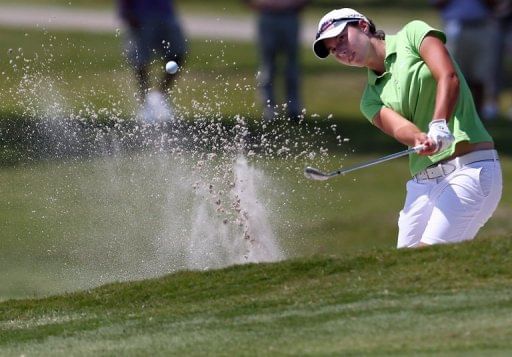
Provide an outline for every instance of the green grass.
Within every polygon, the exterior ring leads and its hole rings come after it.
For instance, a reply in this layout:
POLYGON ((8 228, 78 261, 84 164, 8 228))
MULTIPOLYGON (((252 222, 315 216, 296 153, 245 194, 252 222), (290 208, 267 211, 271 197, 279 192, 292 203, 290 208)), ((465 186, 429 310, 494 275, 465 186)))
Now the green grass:
MULTIPOLYGON (((135 87, 131 71, 121 55, 122 38, 114 34, 95 34, 33 31, 21 31, 10 29, 1 29, 0 42, 8 54, 0 58, 1 73, 3 80, 0 84, 3 111, 35 114, 54 108, 76 112, 82 110, 82 116, 89 117, 105 108, 114 109, 124 117, 133 112, 135 87)), ((260 114, 259 101, 256 91, 256 75, 258 68, 258 56, 255 44, 204 40, 193 40, 190 45, 187 62, 181 73, 174 94, 177 105, 189 109, 192 101, 203 103, 205 107, 217 108, 221 115, 228 117, 240 114, 255 118, 260 114)), ((302 91, 303 103, 309 114, 318 113, 323 116, 333 114, 335 119, 361 117, 359 113, 359 99, 363 89, 365 78, 365 71, 341 67, 333 61, 320 61, 314 58, 309 48, 302 48, 300 55, 302 62, 302 91), (345 91, 340 99, 339 86, 350 89, 345 91)), ((153 80, 161 74, 162 68, 155 64, 153 71, 153 80)), ((282 97, 283 82, 277 81, 278 97, 282 97)))
POLYGON ((206 355, 393 355, 507 355, 512 349, 512 333, 510 329, 512 308, 511 290, 512 276, 511 242, 510 237, 502 239, 490 239, 449 246, 441 246, 418 250, 397 251, 392 249, 376 250, 334 258, 318 257, 271 264, 246 265, 208 272, 182 272, 154 280, 108 285, 96 289, 38 300, 7 301, 0 304, 0 352, 5 355, 206 355))

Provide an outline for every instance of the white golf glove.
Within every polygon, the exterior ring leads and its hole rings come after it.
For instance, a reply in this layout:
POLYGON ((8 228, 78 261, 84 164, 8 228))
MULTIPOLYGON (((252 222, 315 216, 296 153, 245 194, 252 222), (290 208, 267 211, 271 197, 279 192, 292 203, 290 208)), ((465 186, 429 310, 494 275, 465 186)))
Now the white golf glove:
POLYGON ((437 148, 436 152, 440 152, 445 150, 451 146, 455 139, 448 127, 445 119, 434 119, 429 124, 429 130, 427 134, 429 138, 431 138, 435 143, 437 148))

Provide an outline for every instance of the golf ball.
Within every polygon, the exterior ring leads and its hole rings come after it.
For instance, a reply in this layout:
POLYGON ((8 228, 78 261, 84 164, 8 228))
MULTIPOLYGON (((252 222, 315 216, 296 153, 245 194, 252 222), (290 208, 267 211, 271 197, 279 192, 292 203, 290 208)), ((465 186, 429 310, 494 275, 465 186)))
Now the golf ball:
POLYGON ((166 63, 165 69, 167 73, 171 74, 175 74, 178 70, 178 64, 174 61, 170 61, 166 63))

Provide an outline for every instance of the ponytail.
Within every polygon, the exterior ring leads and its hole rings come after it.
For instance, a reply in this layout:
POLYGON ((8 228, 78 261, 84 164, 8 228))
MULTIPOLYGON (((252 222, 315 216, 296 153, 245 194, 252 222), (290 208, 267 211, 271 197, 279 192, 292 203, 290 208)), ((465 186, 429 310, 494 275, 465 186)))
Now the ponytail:
POLYGON ((368 19, 369 23, 370 34, 377 38, 381 40, 384 40, 385 38, 385 32, 382 30, 377 30, 375 25, 372 20, 368 19))

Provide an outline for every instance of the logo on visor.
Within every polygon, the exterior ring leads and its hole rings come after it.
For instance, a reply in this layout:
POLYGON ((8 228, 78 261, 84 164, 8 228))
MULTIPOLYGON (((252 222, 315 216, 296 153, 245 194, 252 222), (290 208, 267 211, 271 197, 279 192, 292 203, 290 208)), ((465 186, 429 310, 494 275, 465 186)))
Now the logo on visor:
POLYGON ((354 22, 357 20, 363 18, 359 15, 355 14, 347 16, 346 16, 342 18, 333 19, 329 19, 322 23, 316 35, 316 39, 317 39, 327 30, 336 23, 341 21, 354 22))

